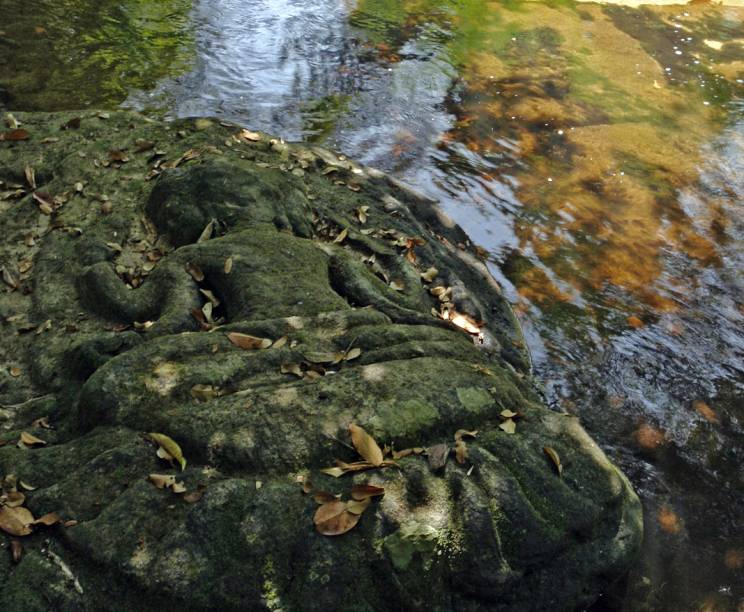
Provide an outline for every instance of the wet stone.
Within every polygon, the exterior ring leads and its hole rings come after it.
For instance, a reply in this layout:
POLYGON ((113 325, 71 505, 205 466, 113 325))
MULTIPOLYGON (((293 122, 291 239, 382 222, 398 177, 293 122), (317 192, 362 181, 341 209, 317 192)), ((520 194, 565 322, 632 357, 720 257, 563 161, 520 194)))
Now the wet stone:
POLYGON ((40 213, 31 193, 0 207, 5 230, 0 246, 3 266, 31 258, 27 293, 5 290, 0 296, 4 340, 0 366, 20 365, 18 381, 0 379, 1 420, 0 474, 34 484, 25 504, 35 517, 56 511, 64 522, 23 537, 24 553, 19 562, 0 561, 0 605, 10 609, 20 601, 34 609, 155 609, 390 610, 569 610, 587 605, 630 567, 640 546, 642 523, 639 501, 627 481, 572 417, 550 411, 540 402, 518 322, 465 234, 428 201, 395 181, 320 149, 286 144, 214 122, 158 123, 121 111, 102 122, 90 111, 81 114, 15 114, 32 136, 24 142, 0 142, 0 181, 22 184, 26 165, 34 167, 38 188, 56 198, 50 215, 40 213), (392 449, 451 445, 458 430, 477 431, 461 464, 453 456, 434 472, 425 456, 413 453, 388 467, 333 479, 319 470, 356 459, 347 430, 352 422, 392 449), (297 484, 307 478, 315 488, 348 495, 353 482, 380 485, 386 490, 347 535, 327 538, 314 530, 315 501, 297 484), (149 432, 164 433, 177 443, 187 463, 183 471, 157 456, 149 432), (185 496, 147 481, 151 473, 172 474, 188 490, 185 496), (25 430, 48 443, 24 449, 14 443, 25 430), (501 429, 505 409, 515 413, 516 432, 501 429), (545 446, 559 455, 563 473, 546 457, 545 446), (128 162, 103 164, 113 149, 128 162), (78 130, 58 130, 80 116, 78 130), (420 277, 435 266, 435 279, 420 277), (35 420, 47 416, 52 430, 35 420))

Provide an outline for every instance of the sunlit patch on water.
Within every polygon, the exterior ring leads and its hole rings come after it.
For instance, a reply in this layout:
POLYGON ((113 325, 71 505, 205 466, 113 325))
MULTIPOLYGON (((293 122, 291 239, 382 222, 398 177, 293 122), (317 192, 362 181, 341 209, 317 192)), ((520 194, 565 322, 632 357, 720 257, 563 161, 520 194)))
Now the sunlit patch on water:
POLYGON ((744 595, 744 313, 744 0, 669 6, 665 0, 632 9, 635 0, 577 4, 571 1, 319 0, 214 0, 129 0, 62 4, 9 0, 0 29, 0 104, 22 109, 124 104, 174 115, 215 115, 292 139, 312 139, 398 175, 434 197, 490 255, 490 263, 523 324, 547 398, 558 409, 574 412, 630 476, 646 507, 647 536, 642 561, 630 579, 628 594, 607 606, 627 610, 694 609, 740 611, 744 595))

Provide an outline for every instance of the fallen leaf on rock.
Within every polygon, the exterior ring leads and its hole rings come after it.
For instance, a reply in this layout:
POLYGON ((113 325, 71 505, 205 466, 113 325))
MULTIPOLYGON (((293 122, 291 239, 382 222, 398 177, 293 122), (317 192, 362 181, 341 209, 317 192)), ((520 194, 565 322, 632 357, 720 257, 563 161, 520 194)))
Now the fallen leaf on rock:
POLYGON ((64 522, 63 525, 66 528, 68 528, 76 526, 79 522, 79 521, 72 519, 64 522))
POLYGON ((515 421, 510 418, 508 418, 500 424, 499 428, 509 434, 514 434, 516 430, 516 425, 515 421))
POLYGON ((29 510, 22 507, 12 508, 5 506, 0 506, 0 529, 14 536, 23 536, 28 535, 32 532, 31 525, 34 520, 33 516, 29 510))
POLYGON ((256 142, 261 140, 261 136, 259 133, 251 131, 244 129, 240 133, 240 137, 244 139, 252 142, 256 142))
POLYGON ((253 350, 269 348, 272 344, 272 340, 265 338, 260 338, 246 334, 235 332, 231 332, 227 334, 228 339, 235 345, 245 350, 253 350))
POLYGON ((361 515, 369 506, 371 502, 371 497, 367 497, 360 500, 354 500, 347 502, 346 506, 349 513, 361 515))
POLYGON ((2 276, 3 282, 7 285, 12 289, 18 289, 20 282, 15 273, 5 266, 2 266, 2 276))
POLYGON ((287 344, 288 338, 287 336, 282 336, 273 343, 271 348, 277 349, 281 348, 287 344))
POLYGON ((325 491, 316 491, 313 496, 314 501, 319 504, 324 504, 339 500, 338 499, 338 496, 334 495, 329 492, 325 491))
POLYGON ((19 481, 19 485, 25 490, 29 491, 33 491, 37 489, 38 487, 33 486, 23 481, 19 481))
POLYGON ((64 123, 61 127, 60 125, 60 130, 79 129, 81 124, 81 117, 75 117, 64 123))
POLYGON ((352 443, 357 452, 367 461, 376 466, 381 465, 384 459, 381 449, 373 438, 362 428, 353 423, 349 425, 349 431, 351 435, 352 443))
POLYGON ((454 435, 455 442, 461 440, 467 437, 475 438, 479 432, 477 430, 473 431, 466 430, 462 429, 458 429, 454 435))
POLYGON ((205 227, 197 240, 197 244, 208 240, 212 237, 214 230, 215 225, 215 221, 213 218, 205 227))
POLYGON ((196 282, 202 282, 205 277, 203 272, 199 266, 190 262, 185 265, 185 269, 191 276, 196 282))
POLYGON ((159 447, 158 451, 163 451, 163 453, 158 453, 158 457, 168 460, 175 459, 179 464, 182 471, 186 468, 186 460, 183 455, 181 448, 173 439, 166 435, 159 433, 148 433, 149 439, 157 443, 159 447))
POLYGON ((22 372, 21 369, 15 366, 13 366, 9 368, 9 373, 12 377, 16 378, 20 376, 22 372))
POLYGON ((450 448, 448 444, 444 443, 441 443, 427 448, 426 451, 428 462, 431 470, 436 471, 443 468, 446 464, 450 453, 450 448))
POLYGON ((286 374, 292 374, 300 378, 304 377, 303 376, 303 372, 299 363, 292 363, 290 364, 282 364, 280 368, 281 373, 286 374))
POLYGON ((333 477, 337 478, 345 474, 345 470, 339 467, 331 467, 329 468, 325 468, 320 470, 320 472, 333 477))
POLYGON ((11 547, 12 559, 14 563, 18 563, 21 560, 23 548, 22 544, 19 540, 13 539, 11 541, 11 547))
POLYGON ((348 229, 344 228, 333 241, 335 243, 342 243, 346 238, 348 234, 348 229))
POLYGON ((348 512, 345 502, 336 501, 320 506, 316 512, 314 519, 317 531, 323 535, 331 536, 340 535, 347 532, 357 525, 361 515, 348 512))
POLYGON ((554 465, 559 476, 562 475, 563 467, 559 456, 557 452, 552 447, 546 446, 543 448, 544 452, 554 465))
POLYGON ((168 488, 175 484, 176 478, 174 475, 158 474, 153 473, 148 476, 148 479, 159 489, 168 488))
POLYGON ((5 505, 12 508, 22 506, 26 499, 24 494, 20 492, 16 491, 9 491, 5 496, 5 505))
POLYGON ((188 503, 195 503, 199 501, 203 496, 207 488, 206 485, 199 484, 195 490, 184 494, 182 499, 188 503))
POLYGON ((363 484, 365 485, 354 485, 351 491, 351 495, 353 499, 358 501, 377 496, 384 495, 385 488, 373 485, 363 484))
POLYGON ((389 283, 389 287, 394 290, 397 291, 401 292, 405 290, 405 286, 401 281, 397 280, 391 280, 389 283))
POLYGON ((366 223, 367 217, 367 213, 369 209, 369 206, 360 206, 356 211, 356 215, 360 223, 361 224, 362 224, 366 223))
POLYGON ((438 274, 438 270, 434 267, 431 267, 419 276, 427 283, 431 283, 435 279, 438 274))
POLYGON ((20 128, 0 133, 0 140, 13 141, 19 141, 28 140, 30 137, 30 133, 24 129, 20 128))
POLYGON ((225 274, 229 274, 232 270, 233 266, 233 259, 232 257, 228 257, 225 261, 223 268, 223 270, 225 274))
POLYGON ((54 210, 54 201, 52 196, 46 192, 34 191, 32 195, 33 199, 37 202, 40 212, 46 215, 51 215, 54 210))
POLYGON ((43 440, 26 432, 22 432, 19 441, 27 446, 41 446, 46 445, 46 441, 43 440))
POLYGON ((171 486, 171 490, 176 494, 181 494, 186 492, 187 490, 185 484, 182 482, 174 482, 171 486))
POLYGON ((500 412, 500 416, 504 418, 512 418, 516 417, 518 413, 511 411, 513 410, 507 409, 505 409, 500 412))
POLYGON ((310 352, 302 354, 309 363, 326 363, 335 364, 339 362, 343 359, 343 354, 339 353, 321 352, 310 352))
POLYGON ((31 525, 36 525, 51 526, 60 522, 60 518, 58 514, 53 512, 46 514, 32 522, 31 525))
POLYGON ((357 358, 362 354, 362 349, 355 347, 350 349, 344 354, 343 359, 345 361, 349 361, 353 360, 357 358))
POLYGON ((29 165, 27 164, 24 169, 25 178, 28 184, 32 190, 36 190, 37 186, 36 184, 35 173, 34 169, 29 165))
POLYGON ((412 455, 420 455, 424 453, 426 449, 422 447, 416 447, 414 448, 410 448, 392 452, 393 459, 398 459, 406 457, 412 455))
POLYGON ((16 119, 12 113, 7 113, 4 118, 5 123, 8 128, 12 129, 16 129, 20 127, 20 122, 16 119))
POLYGON ((458 439, 455 444, 454 451, 455 449, 455 456, 457 463, 461 465, 465 463, 468 455, 467 446, 465 442, 461 439, 458 439))

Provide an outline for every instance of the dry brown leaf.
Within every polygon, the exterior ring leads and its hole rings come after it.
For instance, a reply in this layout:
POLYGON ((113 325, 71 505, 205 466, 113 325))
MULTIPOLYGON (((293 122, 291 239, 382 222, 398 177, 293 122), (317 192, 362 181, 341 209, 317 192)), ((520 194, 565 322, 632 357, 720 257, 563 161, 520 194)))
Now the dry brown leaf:
POLYGON ((353 514, 362 514, 369 506, 371 502, 371 497, 367 497, 360 500, 354 500, 347 502, 347 511, 353 514))
POLYGON ((231 332, 227 334, 227 338, 236 346, 245 350, 256 350, 269 348, 272 344, 272 340, 265 338, 260 338, 246 334, 235 332, 231 332))
POLYGON ((435 279, 438 274, 438 270, 434 267, 431 267, 424 272, 420 274, 422 280, 427 283, 431 283, 435 279))
POLYGON ((720 421, 715 411, 706 403, 701 400, 695 400, 693 403, 693 408, 702 416, 709 422, 713 424, 719 424, 720 421))
POLYGON ((12 508, 5 506, 0 506, 0 529, 14 536, 23 536, 28 535, 32 532, 31 525, 34 520, 33 516, 29 510, 22 507, 12 508))
POLYGON ((381 465, 384 458, 381 450, 377 443, 364 429, 353 423, 349 425, 349 430, 353 444, 358 453, 367 461, 375 466, 381 465))
POLYGON ((551 461, 555 467, 557 472, 559 476, 562 475, 563 467, 559 456, 557 452, 552 447, 546 446, 543 449, 545 454, 551 461))
POLYGON ((20 128, 0 133, 0 140, 13 141, 19 141, 26 140, 30 138, 30 133, 24 129, 20 128))
POLYGON ((14 507, 18 507, 24 504, 26 498, 24 494, 20 492, 16 491, 9 491, 6 495, 5 505, 12 508, 14 507))
POLYGON ((173 493, 178 494, 182 494, 186 492, 187 490, 185 484, 182 482, 175 482, 171 485, 171 489, 173 493))
POLYGON ((214 230, 215 225, 215 221, 213 218, 205 227, 197 240, 197 244, 208 240, 212 237, 214 230))
POLYGON ((426 449, 428 461, 430 468, 435 471, 443 468, 446 464, 450 451, 449 445, 445 443, 441 443, 426 449))
POLYGON ((199 266, 190 262, 185 265, 185 269, 191 276, 196 282, 202 282, 205 277, 203 272, 199 266))
POLYGON ((48 420, 47 416, 36 419, 31 423, 32 427, 38 428, 51 429, 51 426, 48 420))
POLYGON ((13 366, 8 369, 9 373, 12 377, 16 378, 20 376, 22 372, 21 369, 16 366, 13 366))
POLYGON ((331 467, 329 468, 325 468, 320 470, 320 472, 333 477, 337 478, 345 474, 345 470, 339 467, 331 467))
POLYGON ((345 356, 341 353, 317 352, 310 352, 302 354, 309 363, 319 363, 321 364, 326 363, 335 364, 340 362, 345 356))
POLYGON ((458 429, 454 435, 455 441, 459 441, 467 437, 475 438, 479 432, 477 430, 473 431, 463 430, 465 429, 458 429))
POLYGON ((54 201, 53 197, 49 194, 45 192, 38 191, 34 191, 32 195, 33 199, 37 202, 39 209, 43 214, 47 215, 51 215, 54 210, 54 201))
POLYGON ((454 449, 455 451, 455 456, 457 463, 461 465, 465 463, 468 455, 467 446, 465 442, 461 439, 457 439, 454 449))
POLYGON ((31 166, 27 164, 24 169, 25 178, 28 184, 32 190, 36 190, 37 187, 35 177, 35 171, 31 166))
POLYGON ((319 507, 315 514, 314 521, 317 531, 324 535, 333 536, 345 533, 354 527, 359 521, 360 515, 348 512, 346 503, 338 501, 334 501, 319 507))
POLYGON ((352 498, 357 501, 377 496, 384 495, 385 491, 383 487, 373 485, 365 484, 363 485, 355 485, 352 487, 351 494, 352 498))
POLYGON ((336 501, 338 500, 338 496, 326 491, 316 491, 313 496, 314 501, 319 504, 324 504, 336 501))
POLYGON ((342 243, 346 238, 348 234, 348 228, 344 228, 333 241, 335 243, 342 243))
POLYGON ((516 430, 516 425, 515 421, 510 418, 508 418, 500 424, 499 428, 509 434, 514 434, 516 430))
POLYGON ((287 336, 282 336, 273 343, 271 348, 277 349, 281 348, 287 344, 288 338, 287 336))
POLYGON ((2 278, 4 283, 13 289, 18 289, 20 282, 15 273, 7 267, 3 266, 2 269, 2 278))
POLYGON ((60 518, 58 514, 53 512, 46 514, 32 522, 31 525, 36 525, 51 526, 60 522, 60 518))
POLYGON ((159 489, 168 488, 175 484, 176 480, 175 475, 158 474, 152 473, 154 474, 149 474, 148 479, 159 489))
POLYGON ((195 490, 184 494, 182 499, 188 503, 195 503, 199 501, 203 496, 207 488, 206 485, 199 484, 195 490))
POLYGON ((300 364, 294 363, 289 364, 282 364, 280 368, 281 373, 286 374, 292 374, 300 378, 304 377, 303 376, 303 372, 301 368, 300 364))
POLYGON ((358 219, 360 224, 362 224, 366 223, 367 217, 367 213, 369 209, 369 206, 360 206, 356 211, 356 215, 358 219))
POLYGON ((19 441, 28 446, 41 446, 46 445, 46 441, 43 440, 26 432, 22 432, 20 436, 20 440, 19 441))
POLYGON ((345 353, 343 358, 345 361, 349 361, 353 360, 357 358, 362 354, 362 349, 355 347, 349 350, 345 353))
POLYGON ((22 544, 19 540, 13 539, 11 541, 11 547, 12 559, 14 563, 18 563, 21 560, 23 548, 22 544))
MULTIPOLYGON (((169 456, 178 462, 182 471, 186 468, 186 460, 183 455, 180 447, 173 439, 166 435, 159 433, 149 433, 148 437, 153 441, 159 445, 159 449, 165 452, 169 456)), ((167 457, 163 457, 159 454, 162 458, 167 459, 167 457)))

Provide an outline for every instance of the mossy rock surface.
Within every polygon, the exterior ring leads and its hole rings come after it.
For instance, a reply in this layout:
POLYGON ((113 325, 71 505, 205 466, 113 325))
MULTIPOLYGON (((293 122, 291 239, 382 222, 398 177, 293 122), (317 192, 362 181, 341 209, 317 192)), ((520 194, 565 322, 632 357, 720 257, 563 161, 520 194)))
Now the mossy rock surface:
POLYGON ((467 237, 429 201, 385 175, 317 147, 289 144, 211 120, 156 123, 135 113, 15 114, 28 139, 0 141, 0 210, 4 231, 0 244, 5 286, 0 295, 2 334, 0 389, 0 474, 36 487, 26 493, 26 507, 36 516, 56 511, 66 522, 21 538, 25 553, 18 563, 2 555, 0 603, 6 609, 113 610, 180 608, 187 610, 569 610, 585 606, 628 569, 639 549, 642 527, 640 504, 630 485, 573 418, 547 410, 536 390, 519 324, 467 237), (452 440, 457 429, 478 430, 461 465, 452 455, 444 468, 433 472, 423 454, 398 459, 395 466, 333 478, 319 471, 337 461, 357 461, 347 429, 354 422, 391 448, 431 447, 452 440), (372 483, 386 488, 349 533, 331 538, 314 530, 315 503, 299 484, 307 479, 314 489, 348 496, 352 483, 372 483), (182 472, 157 457, 147 432, 165 433, 179 444, 188 463, 182 472), (189 491, 204 490, 196 503, 148 481, 149 473, 175 474, 189 491), (280 342, 270 348, 246 350, 233 344, 231 332, 280 342), (47 445, 20 449, 16 443, 23 430, 45 440, 47 445), (500 428, 505 408, 519 413, 514 434, 500 428), (481 327, 476 337, 454 324, 458 314, 481 327), (554 448, 563 464, 560 476, 543 448, 554 448), (429 280, 420 275, 433 266, 438 272, 429 280), (444 303, 433 289, 448 290, 444 303), (35 420, 47 416, 50 430, 35 420))

